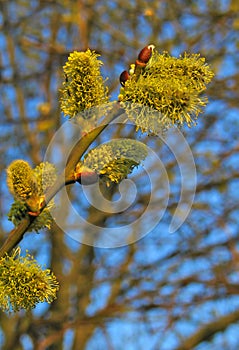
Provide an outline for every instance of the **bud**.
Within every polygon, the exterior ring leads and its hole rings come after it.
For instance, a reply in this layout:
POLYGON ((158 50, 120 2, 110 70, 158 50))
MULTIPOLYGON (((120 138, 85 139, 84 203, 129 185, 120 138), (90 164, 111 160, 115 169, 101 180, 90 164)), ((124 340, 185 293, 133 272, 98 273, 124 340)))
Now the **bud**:
POLYGON ((76 166, 75 171, 75 181, 79 182, 82 185, 90 185, 95 184, 98 180, 98 174, 93 170, 86 166, 81 163, 83 162, 79 162, 76 166))
POLYGON ((12 221, 15 226, 19 225, 21 221, 27 214, 36 217, 33 223, 29 226, 28 231, 36 231, 36 232, 45 227, 50 228, 53 221, 50 210, 54 205, 54 201, 52 200, 48 203, 47 207, 41 211, 45 201, 45 197, 44 193, 55 182, 57 175, 55 166, 47 162, 39 164, 36 168, 32 169, 28 163, 22 160, 16 160, 10 164, 7 170, 7 179, 9 188, 15 198, 8 215, 9 220, 12 221))
POLYGON ((128 71, 124 70, 120 75, 120 79, 119 77, 120 82, 123 87, 125 86, 125 82, 129 79, 130 79, 130 73, 129 75, 128 71))
POLYGON ((90 172, 83 172, 81 175, 79 180, 77 181, 82 185, 90 185, 94 184, 98 181, 98 177, 97 173, 93 171, 88 171, 90 172))
POLYGON ((153 45, 149 45, 147 46, 142 49, 138 55, 138 60, 136 60, 137 63, 135 64, 140 64, 144 63, 144 64, 148 63, 148 62, 152 55, 152 52, 155 46, 153 45))

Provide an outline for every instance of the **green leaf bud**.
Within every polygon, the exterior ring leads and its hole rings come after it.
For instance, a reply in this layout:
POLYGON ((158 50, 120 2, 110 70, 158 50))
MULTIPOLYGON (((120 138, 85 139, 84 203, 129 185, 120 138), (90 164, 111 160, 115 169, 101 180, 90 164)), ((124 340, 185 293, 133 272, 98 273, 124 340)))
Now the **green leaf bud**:
POLYGON ((28 232, 34 231, 37 232, 44 228, 50 228, 52 224, 53 220, 50 211, 51 208, 54 207, 54 202, 52 199, 40 214, 39 214, 42 202, 44 198, 45 191, 56 181, 57 175, 56 169, 54 165, 47 162, 43 163, 40 163, 35 169, 31 169, 34 180, 34 194, 23 200, 22 198, 16 197, 14 202, 8 214, 8 219, 13 222, 16 227, 27 214, 37 216, 33 222, 28 228, 28 232))
MULTIPOLYGON (((27 231, 30 232, 34 231, 38 233, 41 229, 46 228, 50 229, 53 221, 53 219, 50 212, 50 208, 54 207, 54 203, 52 200, 45 209, 38 215, 30 226, 29 226, 27 231)), ((23 218, 29 213, 29 208, 26 203, 18 200, 15 200, 13 204, 11 206, 10 210, 8 214, 8 220, 12 222, 14 226, 18 226, 23 218)))

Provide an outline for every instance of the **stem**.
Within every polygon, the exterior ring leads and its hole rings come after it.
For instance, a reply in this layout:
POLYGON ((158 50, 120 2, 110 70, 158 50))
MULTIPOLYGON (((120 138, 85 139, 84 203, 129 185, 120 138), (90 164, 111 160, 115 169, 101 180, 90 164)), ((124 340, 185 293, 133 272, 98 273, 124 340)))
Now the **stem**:
MULTIPOLYGON (((110 123, 124 112, 121 108, 118 102, 113 108, 106 116, 99 127, 96 128, 90 132, 80 139, 74 147, 70 155, 64 172, 60 175, 55 183, 46 193, 44 202, 43 202, 40 210, 39 215, 53 197, 66 185, 75 183, 74 174, 75 167, 85 152, 92 143, 103 131, 110 123)), ((37 216, 31 216, 29 215, 21 220, 20 224, 11 231, 0 249, 0 258, 11 251, 23 238, 24 234, 27 230, 29 226, 33 223, 37 216)))
POLYGON ((34 217, 30 217, 28 214, 28 216, 21 220, 20 224, 9 233, 8 237, 0 249, 0 258, 4 256, 6 254, 4 253, 9 253, 21 240, 23 237, 23 235, 27 229, 34 220, 30 220, 34 217))

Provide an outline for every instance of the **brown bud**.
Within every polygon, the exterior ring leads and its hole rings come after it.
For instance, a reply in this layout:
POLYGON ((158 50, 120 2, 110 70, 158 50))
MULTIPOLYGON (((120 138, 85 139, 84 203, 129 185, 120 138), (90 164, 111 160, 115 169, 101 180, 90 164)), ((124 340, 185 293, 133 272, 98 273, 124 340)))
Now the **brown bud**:
POLYGON ((79 179, 76 181, 78 182, 82 185, 88 185, 95 184, 98 180, 98 176, 96 172, 92 171, 93 172, 82 172, 80 175, 79 179))
POLYGON ((130 78, 130 76, 128 72, 129 71, 124 70, 120 75, 120 78, 119 79, 122 86, 125 86, 125 82, 130 78))
POLYGON ((146 64, 149 60, 151 58, 153 49, 154 49, 154 45, 149 45, 145 47, 140 51, 140 52, 138 56, 138 61, 142 63, 145 63, 146 64))

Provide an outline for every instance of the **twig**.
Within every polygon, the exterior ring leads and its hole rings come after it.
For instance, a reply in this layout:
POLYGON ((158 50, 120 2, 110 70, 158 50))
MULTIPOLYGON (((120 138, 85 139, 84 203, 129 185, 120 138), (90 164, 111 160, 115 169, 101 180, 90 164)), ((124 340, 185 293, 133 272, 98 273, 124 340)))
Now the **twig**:
POLYGON ((75 167, 85 152, 92 143, 100 134, 110 123, 124 112, 121 108, 118 102, 114 107, 106 116, 102 122, 100 126, 91 131, 80 139, 74 147, 69 157, 66 167, 65 171, 60 175, 55 183, 47 192, 45 196, 45 199, 42 204, 38 215, 34 216, 28 215, 21 220, 20 224, 11 231, 0 249, 0 258, 4 256, 7 252, 8 253, 22 240, 25 233, 29 227, 40 214, 47 205, 52 198, 65 186, 76 182, 74 175, 75 167))

